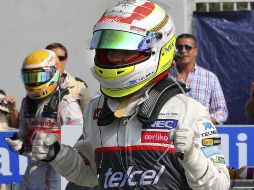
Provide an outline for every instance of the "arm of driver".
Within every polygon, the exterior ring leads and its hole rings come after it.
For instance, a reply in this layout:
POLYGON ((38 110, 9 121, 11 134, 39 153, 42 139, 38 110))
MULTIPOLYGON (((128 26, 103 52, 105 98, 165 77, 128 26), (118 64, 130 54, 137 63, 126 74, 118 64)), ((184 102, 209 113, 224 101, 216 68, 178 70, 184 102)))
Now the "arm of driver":
POLYGON ((93 152, 88 142, 90 140, 88 139, 84 140, 82 137, 76 144, 74 147, 69 146, 61 144, 60 149, 55 159, 49 163, 55 168, 55 170, 59 173, 69 181, 71 181, 79 185, 92 187, 98 184, 98 181, 96 171, 96 165, 93 157, 93 152))
MULTIPOLYGON (((220 136, 217 133, 216 127, 211 123, 209 114, 208 109, 200 105, 195 104, 194 102, 190 102, 191 104, 194 103, 191 107, 197 108, 195 112, 190 113, 190 117, 188 126, 183 127, 190 127, 193 131, 194 140, 193 145, 189 151, 185 152, 183 160, 180 160, 185 170, 186 177, 189 185, 194 189, 199 190, 205 190, 209 189, 216 190, 222 190, 229 189, 230 183, 230 179, 228 171, 224 162, 224 156, 219 149, 218 144, 211 147, 206 147, 202 145, 202 139, 207 138, 215 138, 220 136), (217 161, 219 158, 223 160, 222 162, 217 161), (211 150, 212 148, 213 152, 208 152, 211 150), (204 151, 207 150, 207 152, 204 151)), ((183 141, 180 142, 184 145, 183 141)), ((181 131, 185 131, 184 129, 181 131)))
POLYGON ((224 164, 217 164, 213 163, 210 159, 205 157, 202 151, 195 147, 193 149, 193 154, 191 158, 186 162, 187 161, 182 161, 182 164, 185 170, 186 177, 188 181, 188 183, 193 189, 200 190, 205 190, 209 189, 216 190, 224 190, 229 188, 230 184, 230 179, 227 168, 224 164))
POLYGON ((190 125, 193 126, 195 141, 193 146, 191 150, 188 154, 184 155, 184 160, 182 160, 182 164, 185 170, 186 177, 190 186, 194 189, 201 190, 211 189, 216 190, 224 190, 229 188, 230 184, 230 179, 228 171, 226 167, 225 163, 221 162, 221 163, 211 160, 216 160, 220 158, 224 161, 224 156, 219 149, 218 144, 211 147, 206 147, 202 145, 202 139, 207 138, 215 138, 219 137, 215 126, 211 123, 209 113, 206 107, 201 107, 200 111, 195 115, 190 125), (205 155, 205 151, 211 149, 215 151, 209 153, 209 150, 205 155))

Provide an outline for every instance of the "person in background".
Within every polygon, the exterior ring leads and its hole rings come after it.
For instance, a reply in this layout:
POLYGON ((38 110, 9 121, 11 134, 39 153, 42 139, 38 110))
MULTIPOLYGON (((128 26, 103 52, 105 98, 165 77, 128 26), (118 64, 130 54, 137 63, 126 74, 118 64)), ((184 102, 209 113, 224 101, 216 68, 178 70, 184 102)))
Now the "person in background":
MULTIPOLYGON (((17 129, 19 124, 19 113, 17 109, 16 108, 16 101, 14 97, 7 95, 6 94, 4 90, 0 89, 0 131, 4 131, 13 130, 17 129)), ((5 190, 10 189, 9 186, 11 185, 1 184, 0 185, 0 190, 5 190)))
POLYGON ((252 82, 251 85, 250 90, 250 94, 249 98, 246 102, 245 107, 245 115, 249 118, 254 118, 254 82, 252 82))
POLYGON ((16 101, 14 97, 13 96, 5 95, 7 94, 3 91, 5 90, 0 89, 0 126, 0 130, 7 130, 15 128, 15 129, 18 128, 19 122, 19 113, 17 109, 16 108, 16 101))
POLYGON ((16 152, 23 155, 27 156, 32 159, 28 164, 27 168, 20 185, 20 190, 44 189, 51 190, 61 190, 60 176, 49 163, 35 160, 32 154, 32 143, 35 139, 36 133, 43 131, 52 134, 56 134, 59 138, 60 143, 61 131, 61 125, 68 125, 74 129, 76 125, 83 125, 83 117, 82 112, 77 100, 68 95, 69 94, 68 89, 63 89, 59 87, 60 83, 60 64, 56 55, 53 51, 41 49, 43 50, 38 50, 31 53, 26 57, 22 65, 21 74, 22 78, 27 94, 25 98, 22 101, 20 112, 20 120, 18 132, 14 134, 12 138, 5 138, 11 149, 16 152))
POLYGON ((73 147, 58 143, 55 134, 37 133, 31 149, 35 159, 49 163, 63 176, 68 180, 80 185, 92 187, 99 184, 99 189, 146 189, 189 190, 193 189, 208 190, 227 190, 230 184, 229 174, 225 164, 224 156, 219 149, 219 141, 213 141, 220 138, 216 129, 210 119, 208 109, 195 99, 185 95, 186 89, 184 84, 180 84, 175 80, 169 78, 169 72, 175 52, 175 28, 170 8, 161 2, 157 2, 145 0, 126 0, 115 3, 107 9, 94 27, 93 36, 90 47, 95 51, 93 74, 100 84, 101 95, 91 100, 84 110, 84 122, 83 135, 73 147), (215 143, 206 144, 211 140, 215 143))
POLYGON ((70 95, 71 96, 79 101, 81 108, 82 112, 83 111, 85 106, 88 102, 90 99, 90 97, 88 87, 86 83, 82 80, 80 78, 71 76, 65 69, 68 62, 68 52, 66 47, 60 43, 55 42, 57 43, 52 43, 48 45, 47 45, 45 49, 51 50, 55 52, 60 62, 60 67, 61 79, 60 77, 61 84, 61 88, 68 88, 70 95))
POLYGON ((175 59, 176 63, 175 62, 176 66, 171 69, 171 73, 174 77, 180 81, 184 82, 190 90, 189 96, 197 100, 209 109, 211 119, 214 124, 221 124, 226 122, 228 117, 228 111, 222 88, 219 81, 217 77, 214 73, 203 68, 199 66, 196 62, 196 57, 198 54, 198 45, 195 36, 188 34, 182 34, 178 36, 176 41, 177 55, 175 59))

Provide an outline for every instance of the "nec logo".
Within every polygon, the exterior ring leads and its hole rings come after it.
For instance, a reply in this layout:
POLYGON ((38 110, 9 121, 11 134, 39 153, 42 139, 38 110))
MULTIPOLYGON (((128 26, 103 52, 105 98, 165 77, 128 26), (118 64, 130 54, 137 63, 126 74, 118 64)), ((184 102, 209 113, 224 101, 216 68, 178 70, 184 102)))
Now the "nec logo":
POLYGON ((143 125, 143 128, 150 129, 169 129, 176 128, 177 126, 178 120, 170 119, 160 119, 156 120, 153 124, 147 124, 143 125))

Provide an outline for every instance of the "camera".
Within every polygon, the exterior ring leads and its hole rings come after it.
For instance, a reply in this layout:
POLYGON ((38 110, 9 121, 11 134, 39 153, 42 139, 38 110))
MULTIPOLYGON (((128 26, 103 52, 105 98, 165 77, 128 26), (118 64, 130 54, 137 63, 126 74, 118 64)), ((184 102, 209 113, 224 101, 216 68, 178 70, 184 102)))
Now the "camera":
POLYGON ((8 105, 8 101, 4 98, 0 98, 0 105, 6 105, 4 106, 8 105))

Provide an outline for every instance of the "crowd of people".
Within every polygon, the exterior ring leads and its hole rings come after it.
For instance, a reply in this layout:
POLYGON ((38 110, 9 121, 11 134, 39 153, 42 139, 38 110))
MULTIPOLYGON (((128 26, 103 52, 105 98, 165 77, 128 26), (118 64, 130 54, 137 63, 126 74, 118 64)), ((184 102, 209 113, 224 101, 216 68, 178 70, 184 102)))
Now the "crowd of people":
MULTIPOLYGON (((1 130, 19 129, 12 138, 5 138, 11 149, 19 154, 26 155, 31 159, 20 186, 20 190, 33 190, 44 189, 61 190, 60 176, 64 177, 71 182, 69 189, 112 189, 189 189, 228 189, 230 185, 230 178, 228 170, 225 164, 224 156, 219 147, 221 141, 216 129, 216 125, 225 123, 228 116, 228 111, 222 89, 218 79, 214 73, 203 68, 197 64, 195 59, 198 54, 198 42, 193 34, 182 34, 176 37, 174 22, 169 7, 162 3, 143 0, 121 1, 110 6, 95 25, 90 48, 95 51, 93 75, 99 81, 101 94, 91 99, 87 84, 79 78, 73 76, 65 70, 68 59, 68 52, 66 47, 60 43, 54 43, 47 45, 44 49, 36 50, 27 55, 21 67, 21 75, 27 95, 22 100, 20 111, 17 111, 15 98, 0 91, 0 106, 1 130), (69 125, 73 127, 77 125, 83 125, 83 132, 75 145, 71 146, 61 143, 61 125, 69 125), (210 139, 214 142, 209 144, 205 143, 210 139)), ((254 85, 252 85, 251 96, 246 105, 246 113, 250 116, 254 116, 254 85)))

